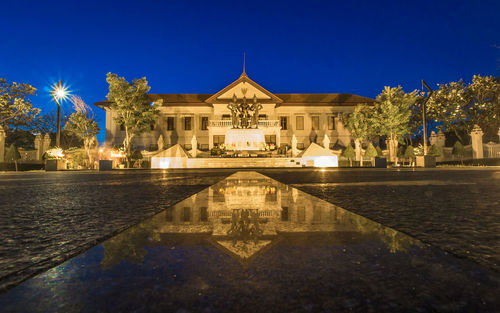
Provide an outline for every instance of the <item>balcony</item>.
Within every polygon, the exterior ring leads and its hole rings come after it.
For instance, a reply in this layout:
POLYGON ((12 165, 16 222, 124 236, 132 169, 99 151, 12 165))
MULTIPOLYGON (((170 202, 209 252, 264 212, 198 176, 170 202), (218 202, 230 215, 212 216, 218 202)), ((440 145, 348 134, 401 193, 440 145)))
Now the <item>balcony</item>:
MULTIPOLYGON (((230 120, 210 120, 209 123, 209 127, 225 127, 229 128, 232 127, 232 121, 230 120)), ((259 120, 258 124, 259 128, 280 127, 280 121, 278 120, 259 120)))

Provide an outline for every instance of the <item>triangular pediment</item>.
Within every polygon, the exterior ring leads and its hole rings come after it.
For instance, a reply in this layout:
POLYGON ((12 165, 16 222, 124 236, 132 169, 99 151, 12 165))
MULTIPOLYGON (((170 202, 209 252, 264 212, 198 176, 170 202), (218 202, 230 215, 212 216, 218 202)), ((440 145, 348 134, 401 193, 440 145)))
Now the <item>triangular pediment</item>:
POLYGON ((220 91, 208 98, 205 102, 212 104, 217 102, 222 103, 228 102, 232 99, 234 94, 239 99, 243 98, 244 95, 248 99, 252 99, 255 95, 260 102, 269 103, 280 103, 283 101, 252 80, 244 73, 238 79, 220 91))

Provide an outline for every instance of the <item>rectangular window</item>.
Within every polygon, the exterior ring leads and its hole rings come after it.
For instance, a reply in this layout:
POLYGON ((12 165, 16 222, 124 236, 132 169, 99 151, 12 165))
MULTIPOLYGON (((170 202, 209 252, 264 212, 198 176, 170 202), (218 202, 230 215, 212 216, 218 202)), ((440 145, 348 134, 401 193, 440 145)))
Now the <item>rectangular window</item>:
POLYGON ((188 130, 188 131, 192 129, 192 117, 184 117, 184 130, 188 130))
POLYGON ((192 145, 190 144, 185 144, 183 145, 184 149, 189 150, 193 149, 192 148, 192 145))
POLYGON ((335 130, 335 117, 333 116, 328 116, 328 129, 331 130, 335 130))
POLYGON ((259 114, 258 119, 261 120, 267 120, 267 115, 265 114, 259 114))
POLYGON ((227 114, 223 114, 222 116, 222 120, 231 120, 231 115, 227 114))
POLYGON ((207 207, 201 207, 200 210, 200 221, 205 222, 209 221, 208 220, 208 212, 207 207))
POLYGON ((225 136, 223 135, 214 135, 213 138, 213 145, 216 146, 221 145, 219 144, 224 144, 225 140, 225 136))
POLYGON ((297 143, 297 148, 302 150, 303 148, 304 150, 304 143, 297 143))
POLYGON ((173 220, 173 208, 171 207, 167 209, 166 208, 165 218, 166 216, 166 221, 168 222, 172 222, 173 220))
POLYGON ((208 117, 201 117, 201 130, 208 130, 208 117))
POLYGON ((184 222, 188 222, 191 221, 191 208, 189 207, 184 207, 183 210, 183 220, 184 222))
POLYGON ((265 135, 265 138, 266 144, 272 144, 276 145, 276 135, 265 135))
POLYGON ((281 216, 281 221, 288 221, 289 216, 288 211, 288 207, 282 207, 281 216))
POLYGON ((319 116, 312 116, 311 118, 312 126, 312 130, 319 130, 319 116))
POLYGON ((169 130, 170 131, 175 129, 174 118, 175 117, 170 116, 166 118, 167 126, 167 130, 169 130))
POLYGON ((204 151, 208 151, 209 149, 209 145, 207 144, 200 144, 200 150, 204 151))
POLYGON ((304 116, 296 116, 296 130, 304 130, 304 116))
POLYGON ((280 122, 281 130, 287 130, 288 128, 287 129, 288 121, 288 117, 286 116, 281 116, 280 118, 280 122))

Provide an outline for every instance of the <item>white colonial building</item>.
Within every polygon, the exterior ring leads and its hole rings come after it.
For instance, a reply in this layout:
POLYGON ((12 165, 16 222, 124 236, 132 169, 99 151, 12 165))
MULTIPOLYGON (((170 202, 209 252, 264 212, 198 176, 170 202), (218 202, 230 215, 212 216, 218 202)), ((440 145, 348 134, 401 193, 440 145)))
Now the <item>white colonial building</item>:
MULTIPOLYGON (((266 143, 278 146, 291 145, 293 134, 297 139, 297 149, 304 149, 314 142, 322 145, 325 134, 329 137, 330 148, 336 146, 346 146, 351 140, 350 134, 344 127, 342 123, 342 114, 352 111, 357 104, 373 105, 374 99, 350 94, 329 93, 325 94, 273 94, 252 80, 244 73, 235 81, 215 94, 149 94, 151 100, 163 99, 163 104, 160 110, 160 117, 152 127, 150 132, 134 138, 133 143, 134 148, 152 150, 157 150, 158 138, 163 138, 163 147, 167 148, 176 144, 180 144, 187 150, 191 150, 193 136, 195 136, 199 150, 210 150, 213 146, 225 143, 226 132, 234 126, 228 106, 234 98, 241 99, 245 97, 251 101, 255 98, 262 106, 258 114, 258 128, 263 130, 266 143)), ((106 110, 106 144, 110 146, 121 146, 124 138, 124 132, 114 120, 115 114, 109 107, 109 101, 104 101, 94 104, 106 110)))

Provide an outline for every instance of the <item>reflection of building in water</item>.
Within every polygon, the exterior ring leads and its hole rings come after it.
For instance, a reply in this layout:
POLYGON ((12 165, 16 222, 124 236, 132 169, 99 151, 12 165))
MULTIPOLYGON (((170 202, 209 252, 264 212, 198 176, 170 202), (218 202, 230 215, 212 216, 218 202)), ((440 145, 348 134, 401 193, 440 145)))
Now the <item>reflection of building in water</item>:
POLYGON ((224 180, 184 200, 146 221, 121 233, 104 243, 105 250, 104 267, 119 263, 124 258, 139 262, 147 252, 144 247, 148 245, 158 244, 173 245, 199 244, 207 241, 236 258, 241 262, 247 262, 283 239, 296 244, 343 244, 370 240, 383 242, 391 252, 406 251, 410 245, 422 245, 419 241, 404 234, 341 208, 291 187, 278 182, 255 172, 238 172, 224 180))
POLYGON ((265 236, 282 232, 300 232, 341 230, 341 225, 333 222, 342 217, 342 212, 335 207, 302 192, 298 193, 296 189, 267 178, 264 179, 227 179, 197 194, 196 198, 190 198, 166 210, 165 216, 167 222, 160 231, 168 233, 182 232, 180 233, 201 231, 211 232, 215 235, 222 235, 226 233, 230 226, 231 217, 234 210, 246 209, 257 210, 265 236))

